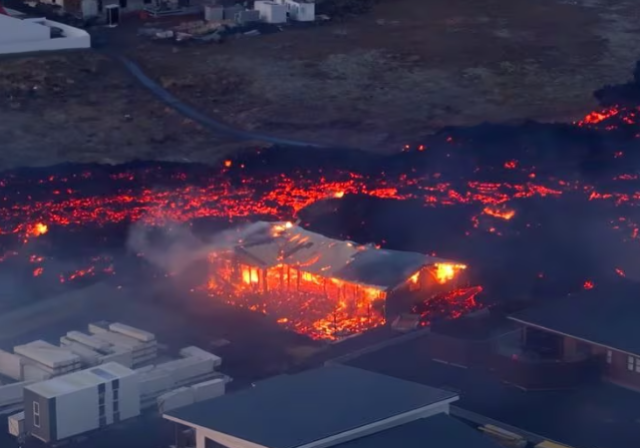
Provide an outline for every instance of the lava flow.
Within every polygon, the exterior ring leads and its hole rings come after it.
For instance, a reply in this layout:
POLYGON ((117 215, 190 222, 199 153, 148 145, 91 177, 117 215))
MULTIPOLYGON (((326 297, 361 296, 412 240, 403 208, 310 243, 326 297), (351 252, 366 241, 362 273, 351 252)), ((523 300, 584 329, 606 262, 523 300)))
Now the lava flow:
MULTIPOLYGON (((431 321, 436 304, 458 304, 461 310, 475 307, 477 295, 532 297, 541 294, 559 294, 600 285, 606 276, 638 277, 634 256, 638 250, 640 191, 640 130, 637 124, 640 78, 624 85, 607 87, 596 93, 604 107, 571 124, 482 125, 468 128, 448 128, 387 157, 364 153, 355 155, 347 150, 305 151, 277 147, 245 152, 214 166, 145 162, 116 166, 74 165, 10 171, 0 175, 0 261, 4 266, 44 249, 43 262, 28 262, 29 272, 41 282, 53 273, 48 261, 75 251, 83 264, 77 272, 66 268, 54 275, 63 283, 119 272, 116 260, 99 266, 91 260, 125 244, 128 226, 134 222, 152 227, 183 223, 200 235, 244 222, 298 220, 303 227, 332 237, 379 245, 383 248, 433 254, 463 261, 484 289, 458 290, 414 309, 426 323, 431 321)), ((343 307, 339 298, 325 305, 288 293, 261 301, 245 294, 229 296, 228 290, 216 292, 230 303, 267 313, 297 331, 312 335, 350 333, 382 324, 374 304, 386 296, 381 291, 356 293, 355 305, 343 307), (306 319, 295 318, 295 313, 314 315, 306 319)), ((335 287, 337 279, 327 281, 304 269, 276 263, 257 278, 247 266, 236 269, 243 289, 259 285, 268 287, 291 279, 310 290, 321 284, 323 289, 335 287)), ((220 274, 209 286, 212 291, 229 279, 220 274)), ((463 313, 450 311, 449 318, 463 313)))

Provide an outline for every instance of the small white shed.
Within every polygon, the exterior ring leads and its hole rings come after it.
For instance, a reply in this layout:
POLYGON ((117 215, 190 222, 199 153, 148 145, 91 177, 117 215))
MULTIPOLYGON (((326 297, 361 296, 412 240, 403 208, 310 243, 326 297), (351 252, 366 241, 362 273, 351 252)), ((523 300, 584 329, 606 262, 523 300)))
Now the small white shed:
POLYGON ((272 1, 261 0, 257 0, 254 4, 254 9, 260 12, 260 20, 267 23, 278 24, 287 22, 287 15, 286 6, 282 4, 272 1))
POLYGON ((289 18, 295 21, 308 22, 315 20, 315 2, 311 1, 303 0, 280 0, 286 7, 289 18))

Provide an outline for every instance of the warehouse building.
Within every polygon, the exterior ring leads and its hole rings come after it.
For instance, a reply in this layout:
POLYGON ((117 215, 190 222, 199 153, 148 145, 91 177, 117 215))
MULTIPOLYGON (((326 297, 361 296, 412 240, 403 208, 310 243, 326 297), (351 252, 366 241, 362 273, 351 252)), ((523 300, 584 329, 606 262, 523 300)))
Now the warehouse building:
POLYGON ((449 416, 449 404, 459 399, 455 393, 426 386, 347 366, 333 365, 293 375, 283 375, 257 383, 252 388, 163 414, 166 419, 193 429, 195 441, 177 440, 177 446, 203 448, 386 448, 390 447, 423 448, 426 441, 437 442, 430 446, 441 448, 498 448, 495 444, 473 429, 449 416))
POLYGON ((93 368, 65 375, 27 386, 24 390, 25 409, 24 414, 24 426, 27 433, 47 443, 62 440, 140 415, 140 395, 137 372, 113 362, 93 368))

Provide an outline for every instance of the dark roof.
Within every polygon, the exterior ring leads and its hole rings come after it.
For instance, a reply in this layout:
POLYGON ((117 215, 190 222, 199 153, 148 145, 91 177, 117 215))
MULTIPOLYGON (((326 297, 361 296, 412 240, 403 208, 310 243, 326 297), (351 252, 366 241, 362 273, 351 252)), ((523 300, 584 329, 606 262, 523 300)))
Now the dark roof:
POLYGON ((446 414, 438 414, 431 417, 417 420, 380 432, 337 445, 333 448, 389 448, 393 447, 406 448, 501 448, 496 443, 478 431, 446 414))
POLYGON ((640 284, 625 281, 608 287, 597 287, 591 290, 582 292, 569 297, 556 300, 539 307, 529 309, 511 316, 513 320, 532 325, 625 352, 640 355, 640 328, 638 324, 640 313, 640 284))
POLYGON ((252 388, 169 412, 165 415, 271 448, 293 448, 400 414, 455 397, 458 394, 351 367, 336 365, 307 371, 287 377, 281 376, 257 384, 252 388))
POLYGON ((404 282, 424 266, 438 262, 445 262, 443 260, 418 253, 397 251, 381 249, 373 249, 359 252, 355 255, 352 261, 334 274, 335 277, 347 281, 383 286, 387 288, 394 287, 404 282))

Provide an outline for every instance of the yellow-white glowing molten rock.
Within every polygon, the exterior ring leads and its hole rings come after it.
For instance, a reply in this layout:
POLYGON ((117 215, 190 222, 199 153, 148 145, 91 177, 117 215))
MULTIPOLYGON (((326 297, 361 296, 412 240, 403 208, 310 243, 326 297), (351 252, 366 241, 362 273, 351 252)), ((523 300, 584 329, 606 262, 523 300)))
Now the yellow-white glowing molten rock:
POLYGON ((443 263, 435 264, 435 273, 436 279, 438 283, 442 284, 446 283, 454 278, 458 272, 467 268, 467 266, 460 264, 443 263))

